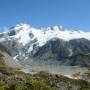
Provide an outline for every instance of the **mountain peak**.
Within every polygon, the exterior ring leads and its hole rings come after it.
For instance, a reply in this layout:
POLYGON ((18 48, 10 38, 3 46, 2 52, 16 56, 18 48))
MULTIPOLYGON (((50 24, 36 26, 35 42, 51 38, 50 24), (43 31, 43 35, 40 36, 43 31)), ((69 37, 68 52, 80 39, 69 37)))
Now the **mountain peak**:
POLYGON ((48 27, 47 30, 58 30, 63 31, 64 30, 63 26, 50 26, 52 27, 48 27))
POLYGON ((21 23, 19 24, 17 24, 14 29, 17 30, 22 30, 29 29, 31 26, 29 24, 21 23))
POLYGON ((73 30, 74 31, 70 30, 65 30, 67 29, 63 30, 65 29, 61 26, 54 26, 46 28, 43 28, 39 29, 31 27, 29 24, 21 23, 22 24, 18 24, 14 27, 9 28, 9 32, 7 32, 3 35, 1 37, 3 38, 8 36, 8 38, 12 38, 13 35, 13 38, 17 39, 18 42, 25 46, 26 45, 31 42, 31 41, 35 39, 39 45, 40 46, 44 45, 46 42, 54 38, 57 38, 62 39, 66 41, 73 40, 71 39, 85 38, 89 40, 90 40, 90 32, 86 32, 73 30))

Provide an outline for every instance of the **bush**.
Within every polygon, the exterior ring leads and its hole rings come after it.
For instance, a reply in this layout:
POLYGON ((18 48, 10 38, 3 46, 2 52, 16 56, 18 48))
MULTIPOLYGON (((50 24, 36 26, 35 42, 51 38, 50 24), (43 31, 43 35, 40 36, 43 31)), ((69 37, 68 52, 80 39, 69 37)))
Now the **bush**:
POLYGON ((16 86, 16 90, 55 90, 48 85, 42 80, 30 80, 32 81, 27 81, 26 83, 22 85, 18 85, 16 86))

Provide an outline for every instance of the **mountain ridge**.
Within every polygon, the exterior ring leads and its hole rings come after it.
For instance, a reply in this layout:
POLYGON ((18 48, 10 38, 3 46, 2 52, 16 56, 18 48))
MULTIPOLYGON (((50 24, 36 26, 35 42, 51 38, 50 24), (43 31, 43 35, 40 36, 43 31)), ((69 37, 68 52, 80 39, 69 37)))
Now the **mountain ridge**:
POLYGON ((25 62, 28 60, 32 59, 37 61, 38 60, 46 61, 49 60, 54 60, 62 61, 60 62, 69 65, 73 65, 72 64, 69 64, 72 62, 73 64, 74 65, 87 66, 89 65, 90 67, 90 62, 89 58, 84 57, 86 60, 87 61, 83 60, 82 56, 79 55, 81 54, 85 54, 83 55, 90 53, 90 32, 77 31, 63 30, 65 29, 61 27, 63 26, 58 27, 58 26, 41 29, 38 29, 34 28, 27 24, 19 24, 21 25, 17 25, 14 27, 9 28, 9 31, 2 33, 0 33, 0 43, 5 46, 10 54, 16 61, 25 62), (71 59, 68 57, 72 57, 76 55, 76 54, 80 56, 79 57, 75 59, 75 57, 71 59), (67 59, 64 59, 65 58, 67 59), (76 62, 78 63, 75 63, 76 62))

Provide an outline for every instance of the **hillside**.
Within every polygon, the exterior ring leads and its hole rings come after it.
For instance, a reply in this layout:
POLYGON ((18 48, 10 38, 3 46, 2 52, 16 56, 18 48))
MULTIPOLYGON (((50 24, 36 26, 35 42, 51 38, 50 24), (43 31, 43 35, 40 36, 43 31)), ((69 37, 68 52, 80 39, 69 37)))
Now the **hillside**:
POLYGON ((8 29, 7 32, 0 33, 0 43, 7 49, 9 54, 14 60, 14 61, 19 63, 23 65, 26 65, 31 63, 32 61, 37 62, 42 62, 43 65, 44 61, 46 64, 57 64, 59 63, 59 65, 78 66, 89 67, 90 65, 90 54, 89 56, 90 50, 90 32, 79 31, 71 30, 67 30, 59 26, 55 26, 46 28, 42 28, 38 29, 39 28, 34 28, 27 24, 20 24, 18 25, 17 25, 8 29), (58 63, 56 63, 57 61, 58 63))
MULTIPOLYGON (((76 78, 80 76, 80 72, 74 73, 72 78, 68 76, 66 77, 62 75, 58 74, 53 74, 43 71, 38 71, 38 72, 34 74, 27 73, 21 72, 23 71, 19 69, 22 69, 21 65, 14 59, 15 57, 13 58, 10 51, 9 52, 9 48, 7 48, 3 45, 0 45, 0 90, 90 90, 90 85, 89 81, 90 79, 89 74, 90 76, 90 72, 89 70, 82 75, 83 79, 83 80, 76 78), (75 78, 77 79, 72 79, 75 78), (67 78, 68 77, 70 78, 67 78)), ((62 40, 56 39, 55 41, 51 40, 45 45, 39 48, 38 53, 34 56, 36 61, 37 58, 37 61, 39 57, 41 58, 43 58, 39 60, 40 62, 45 56, 45 60, 48 57, 50 62, 50 58, 57 58, 57 57, 59 53, 60 52, 65 53, 58 56, 61 58, 69 58, 70 61, 68 61, 69 65, 71 66, 76 64, 77 66, 76 60, 81 60, 79 65, 81 65, 82 60, 80 59, 83 59, 84 65, 82 62, 82 66, 86 66, 85 67, 88 65, 87 62, 85 64, 86 57, 88 62, 89 60, 89 54, 82 53, 84 52, 82 51, 78 52, 78 50, 74 50, 75 52, 76 53, 72 56, 68 57, 62 57, 63 55, 67 55, 68 53, 68 51, 64 45, 66 45, 64 41, 62 40), (77 59, 73 61, 72 58, 77 58, 77 59), (57 55, 57 56, 53 56, 56 55, 57 55), (48 51, 48 55, 47 53, 48 51), (53 44, 54 43, 56 44, 53 44), (71 62, 71 65, 70 64, 71 62)), ((88 53, 90 51, 85 51, 85 50, 83 51, 88 53)), ((87 41, 86 39, 85 42, 87 41)), ((85 44, 87 45, 86 42, 85 44)), ((64 61, 63 62, 65 65, 64 61)), ((60 60, 59 58, 58 60, 60 60)), ((48 59, 47 60, 48 62, 48 59)), ((66 60, 65 61, 66 63, 66 60)))

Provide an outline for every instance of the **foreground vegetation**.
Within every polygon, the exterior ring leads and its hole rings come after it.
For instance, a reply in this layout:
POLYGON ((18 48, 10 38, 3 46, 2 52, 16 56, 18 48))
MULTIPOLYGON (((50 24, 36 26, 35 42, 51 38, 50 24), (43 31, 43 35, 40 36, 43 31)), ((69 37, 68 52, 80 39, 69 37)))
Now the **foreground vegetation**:
POLYGON ((1 74, 0 72, 0 90, 90 90, 90 83, 86 81, 82 80, 69 79, 69 78, 59 75, 52 75, 46 72, 42 71, 36 74, 30 75, 32 74, 26 74, 22 72, 17 71, 17 72, 16 74, 16 70, 15 73, 8 73, 7 75, 5 74, 1 74))
MULTIPOLYGON (((12 69, 14 68, 9 68, 5 63, 3 59, 3 55, 0 51, 0 90, 90 90, 90 83, 86 81, 82 80, 78 79, 80 80, 70 79, 69 78, 59 75, 53 75, 47 72, 42 71, 38 73, 31 75, 33 74, 26 74, 20 71, 19 70, 18 68, 12 69)), ((90 73, 86 73, 89 77, 90 73)), ((2 50, 4 50, 3 48, 2 50)))

